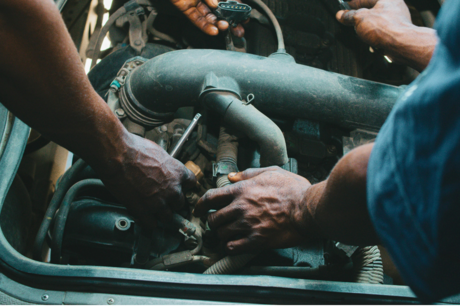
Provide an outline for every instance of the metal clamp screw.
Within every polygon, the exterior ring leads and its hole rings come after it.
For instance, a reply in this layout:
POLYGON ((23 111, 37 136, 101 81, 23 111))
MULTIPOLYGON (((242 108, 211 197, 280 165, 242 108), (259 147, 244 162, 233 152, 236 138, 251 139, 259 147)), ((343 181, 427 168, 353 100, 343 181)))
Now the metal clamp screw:
POLYGON ((110 298, 107 300, 107 304, 111 305, 115 303, 115 300, 112 298, 110 298))
POLYGON ((330 154, 334 154, 336 151, 336 147, 333 145, 328 145, 327 148, 327 152, 330 154))
POLYGON ((49 299, 49 295, 47 294, 43 294, 41 298, 43 301, 47 301, 49 299))
POLYGON ((255 99, 255 95, 251 93, 247 95, 246 102, 243 102, 244 105, 248 105, 255 99))

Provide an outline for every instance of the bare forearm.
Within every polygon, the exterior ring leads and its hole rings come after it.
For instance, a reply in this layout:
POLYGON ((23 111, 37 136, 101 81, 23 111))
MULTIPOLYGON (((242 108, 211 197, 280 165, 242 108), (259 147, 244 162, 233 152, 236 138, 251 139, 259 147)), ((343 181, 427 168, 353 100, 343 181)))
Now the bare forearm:
POLYGON ((366 180, 367 166, 373 144, 357 148, 342 158, 332 171, 328 179, 318 184, 314 185, 307 190, 306 222, 309 226, 305 230, 320 237, 339 241, 345 243, 357 245, 367 245, 376 244, 378 240, 368 213, 366 201, 366 180))
POLYGON ((2 0, 0 4, 0 40, 5 43, 0 44, 0 101, 19 118, 49 138, 81 156, 91 164, 109 163, 114 157, 113 153, 122 148, 126 131, 104 102, 93 89, 87 78, 75 47, 68 33, 57 9, 51 0, 2 0), (110 134, 111 138, 106 137, 110 134))

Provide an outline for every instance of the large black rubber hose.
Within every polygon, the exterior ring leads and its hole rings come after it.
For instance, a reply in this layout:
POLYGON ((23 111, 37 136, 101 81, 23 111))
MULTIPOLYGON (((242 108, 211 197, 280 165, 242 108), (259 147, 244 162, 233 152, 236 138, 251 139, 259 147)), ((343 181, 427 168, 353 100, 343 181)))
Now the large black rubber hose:
POLYGON ((373 82, 329 72, 303 65, 296 64, 290 56, 277 54, 268 58, 239 52, 211 50, 181 50, 167 53, 153 58, 135 70, 129 77, 123 90, 133 106, 140 112, 148 116, 152 116, 165 121, 170 120, 177 109, 184 106, 197 106, 200 102, 200 94, 210 90, 223 90, 234 93, 244 99, 250 94, 254 94, 254 99, 251 103, 260 111, 268 115, 283 118, 303 118, 328 123, 346 128, 365 128, 378 130, 384 122, 403 89, 399 87, 373 82))
POLYGON ((70 168, 68 169, 62 177, 59 183, 51 201, 48 207, 44 217, 37 234, 36 237, 33 248, 33 259, 35 260, 42 261, 42 254, 43 244, 50 226, 55 214, 68 190, 75 183, 79 177, 80 173, 87 165, 84 161, 80 159, 70 168))

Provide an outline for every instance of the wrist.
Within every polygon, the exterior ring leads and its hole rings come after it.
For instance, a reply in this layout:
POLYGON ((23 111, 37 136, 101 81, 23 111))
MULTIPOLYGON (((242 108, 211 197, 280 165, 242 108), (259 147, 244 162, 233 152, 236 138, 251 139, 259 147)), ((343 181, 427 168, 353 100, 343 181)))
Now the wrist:
POLYGON ((85 132, 81 134, 77 141, 75 153, 80 156, 96 171, 102 176, 109 176, 120 172, 129 150, 132 136, 104 102, 99 110, 95 110, 91 117, 93 119, 86 123, 86 127, 85 132), (83 143, 81 139, 85 140, 83 143))
POLYGON ((315 219, 316 208, 319 202, 321 195, 322 187, 322 183, 306 186, 303 192, 303 197, 301 201, 297 204, 294 210, 293 219, 293 224, 295 229, 302 237, 310 239, 314 239, 321 238, 319 226, 315 219))
POLYGON ((106 133, 108 134, 97 137, 100 142, 100 149, 91 154, 92 156, 88 162, 101 176, 112 176, 121 172, 126 161, 127 154, 130 150, 130 134, 120 123, 120 127, 115 126, 109 133, 105 131, 101 131, 101 134, 106 133))
POLYGON ((416 26, 411 23, 401 23, 401 24, 393 27, 385 33, 385 39, 383 39, 382 47, 385 51, 387 55, 397 62, 404 64, 421 71, 427 66, 433 54, 437 41, 436 30, 429 28, 416 26))
POLYGON ((380 46, 375 47, 381 48, 387 51, 397 52, 399 48, 404 47, 406 41, 408 36, 410 37, 414 31, 418 27, 409 22, 401 21, 397 23, 393 23, 389 26, 384 28, 380 33, 381 33, 379 40, 381 42, 380 46))

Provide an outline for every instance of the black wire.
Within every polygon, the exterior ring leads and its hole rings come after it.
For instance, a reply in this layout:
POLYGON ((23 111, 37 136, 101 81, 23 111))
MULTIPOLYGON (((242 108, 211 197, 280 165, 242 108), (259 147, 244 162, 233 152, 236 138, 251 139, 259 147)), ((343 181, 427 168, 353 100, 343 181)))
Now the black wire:
POLYGON ((48 231, 52 220, 64 197, 68 189, 75 183, 76 179, 81 171, 86 167, 86 163, 80 159, 65 173, 59 183, 52 199, 49 205, 39 229, 34 243, 33 250, 33 259, 35 260, 42 261, 42 254, 43 244, 48 231))
POLYGON ((86 179, 80 181, 76 183, 69 189, 64 198, 58 212, 55 217, 54 226, 52 233, 51 252, 51 263, 60 263, 61 261, 62 247, 63 243, 64 231, 70 207, 75 198, 80 195, 83 191, 87 191, 88 189, 99 188, 104 188, 104 185, 101 180, 97 179, 86 179))

